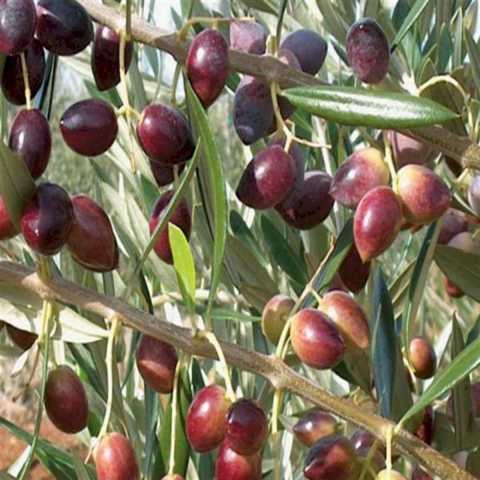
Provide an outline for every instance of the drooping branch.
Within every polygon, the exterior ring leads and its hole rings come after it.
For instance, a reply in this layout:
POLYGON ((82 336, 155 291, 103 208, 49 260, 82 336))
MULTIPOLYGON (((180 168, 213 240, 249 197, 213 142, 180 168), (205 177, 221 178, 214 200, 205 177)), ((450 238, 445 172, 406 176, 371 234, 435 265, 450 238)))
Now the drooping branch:
MULTIPOLYGON (((54 278, 45 284, 34 271, 22 265, 4 261, 0 265, 0 290, 6 284, 21 287, 46 299, 76 306, 84 310, 106 318, 111 318, 115 315, 124 325, 169 343, 181 350, 195 356, 216 359, 215 350, 209 342, 192 336, 191 331, 158 319, 154 316, 136 309, 120 299, 106 296, 59 278, 54 278)), ((395 425, 381 417, 365 412, 349 400, 333 396, 309 380, 303 377, 287 366, 277 358, 264 355, 227 342, 220 342, 228 364, 264 377, 276 388, 285 389, 342 418, 370 432, 384 442, 388 429, 395 425)), ((412 457, 421 464, 431 473, 439 476, 443 479, 474 480, 473 476, 461 469, 453 462, 439 453, 405 430, 401 430, 394 438, 394 447, 402 454, 412 457)))
MULTIPOLYGON (((317 78, 297 70, 268 55, 257 56, 230 49, 230 61, 232 69, 238 72, 261 78, 268 82, 277 82, 282 88, 305 85, 315 86, 323 83, 317 78)), ((473 143, 466 137, 459 136, 442 127, 426 127, 401 132, 423 141, 436 150, 448 156, 458 162, 464 168, 480 169, 480 146, 473 143)), ((132 37, 135 41, 152 46, 170 54, 179 62, 183 62, 186 57, 189 43, 180 41, 175 33, 167 33, 160 29, 137 17, 132 17, 132 37)), ((84 6, 94 20, 117 31, 124 28, 125 20, 121 13, 110 7, 104 5, 97 0, 76 0, 84 6)))

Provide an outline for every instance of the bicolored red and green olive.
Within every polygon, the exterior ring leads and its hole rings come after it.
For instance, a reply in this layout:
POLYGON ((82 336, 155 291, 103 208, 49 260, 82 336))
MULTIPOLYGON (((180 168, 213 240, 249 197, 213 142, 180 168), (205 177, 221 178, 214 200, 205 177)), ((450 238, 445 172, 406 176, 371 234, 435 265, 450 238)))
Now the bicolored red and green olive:
POLYGON ((193 89, 205 108, 207 108, 216 100, 223 90, 229 74, 229 51, 227 43, 219 31, 211 29, 205 29, 194 38, 190 45, 185 63, 187 74, 193 89))
POLYGON ((184 163, 192 157, 195 149, 195 146, 190 126, 185 116, 178 110, 169 106, 159 103, 152 103, 143 110, 140 120, 137 126, 137 134, 140 145, 148 157, 152 160, 168 166, 184 163))
POLYGON ((340 266, 338 272, 340 279, 344 286, 353 293, 359 293, 365 286, 368 280, 370 273, 370 262, 363 262, 354 242, 347 255, 340 266))
POLYGON ((97 156, 106 152, 112 145, 117 137, 118 129, 118 124, 115 112, 111 105, 102 100, 96 99, 90 99, 74 103, 63 115, 60 122, 60 128, 64 139, 66 143, 71 149, 80 154, 86 156, 97 156))
POLYGON ((285 199, 294 186, 296 178, 296 167, 294 159, 288 154, 278 145, 273 145, 259 152, 247 166, 241 178, 236 191, 236 195, 241 202, 252 208, 261 210, 273 207, 285 199))
POLYGON ((314 31, 306 29, 299 29, 287 35, 280 45, 282 49, 290 50, 297 58, 303 72, 314 75, 320 70, 324 63, 327 54, 328 46, 324 39, 319 34, 314 31))
POLYGON ((260 55, 264 54, 266 50, 267 32, 263 25, 256 22, 248 21, 234 21, 230 23, 230 48, 247 53, 260 55))
POLYGON ((9 239, 15 237, 19 233, 17 229, 11 220, 10 216, 6 208, 5 203, 2 197, 0 195, 0 241, 9 239))
POLYGON ((20 155, 25 162, 33 178, 36 179, 40 177, 47 168, 50 157, 52 145, 52 140, 50 128, 48 121, 41 110, 35 109, 23 109, 18 112, 14 120, 10 131, 9 146, 13 151, 20 155))
POLYGON ((416 377, 422 379, 429 379, 435 374, 437 361, 435 352, 430 342, 424 337, 416 337, 411 340, 409 347, 409 361, 416 377))
POLYGON ((84 429, 87 425, 89 412, 87 395, 78 375, 69 367, 65 365, 61 365, 50 372, 47 379, 45 390, 45 407, 48 417, 57 428, 62 431, 70 434, 77 433, 84 429))
POLYGON ((222 442, 225 436, 227 428, 227 416, 231 402, 226 396, 225 389, 220 386, 213 384, 202 389, 198 392, 190 405, 187 415, 186 422, 186 432, 188 440, 193 449, 200 453, 204 453, 212 450, 218 447, 222 442))
POLYGON ((432 150, 428 145, 420 141, 398 132, 390 130, 388 133, 388 141, 390 142, 397 167, 401 168, 406 165, 410 164, 425 165, 429 162, 432 156, 432 150))
POLYGON ((357 77, 365 83, 374 84, 381 82, 386 76, 388 72, 390 56, 389 44, 386 35, 376 21, 371 18, 362 18, 351 26, 347 34, 347 56, 349 64, 357 77))
POLYGON ((351 480, 354 473, 357 467, 357 455, 353 446, 348 438, 338 435, 333 435, 323 438, 316 442, 311 448, 308 453, 305 461, 304 476, 310 480, 351 480))
MULTIPOLYGON (((170 218, 169 222, 180 228, 188 240, 191 233, 191 214, 186 202, 183 198, 178 204, 170 218)), ((171 249, 167 225, 158 235, 155 243, 154 250, 160 259, 169 264, 173 264, 173 255, 171 249)), ((153 234, 159 222, 163 212, 167 207, 174 193, 173 191, 167 191, 160 196, 155 205, 149 223, 150 234, 153 234)))
POLYGON ((90 270, 97 272, 108 272, 117 268, 119 259, 119 253, 117 244, 110 220, 104 210, 92 199, 85 195, 78 195, 71 198, 74 214, 73 225, 67 240, 67 247, 75 261, 90 270))
POLYGON ((311 367, 319 369, 329 369, 335 367, 342 359, 345 352, 345 343, 337 327, 327 315, 321 311, 310 308, 301 310, 293 317, 290 334, 293 349, 302 362, 311 367))
POLYGON ((16 346, 25 351, 30 349, 38 338, 36 334, 23 330, 17 328, 10 324, 6 324, 7 332, 10 339, 16 346))
POLYGON ((354 241, 359 254, 363 262, 367 262, 376 257, 388 249, 395 239, 399 231, 403 221, 402 206, 397 195, 390 187, 383 186, 377 187, 367 193, 360 202, 354 216, 354 241))
POLYGON ((159 187, 163 187, 169 185, 173 183, 175 179, 175 168, 177 168, 177 173, 179 177, 186 166, 186 163, 179 164, 171 166, 162 164, 156 161, 150 161, 150 167, 156 182, 159 187))
POLYGON ((331 415, 321 410, 314 410, 301 418, 293 427, 293 432, 297 440, 298 440, 303 444, 309 447, 322 438, 336 434, 337 424, 335 418, 331 415))
POLYGON ((93 39, 93 24, 85 8, 75 0, 38 0, 37 5, 37 18, 36 37, 46 49, 58 55, 63 55, 68 56, 77 54, 86 48, 93 39))
POLYGON ((466 215, 462 212, 453 208, 449 208, 443 218, 441 229, 438 238, 438 243, 442 245, 446 245, 453 237, 460 233, 468 231, 469 225, 466 215))
POLYGON ((477 216, 480 216, 480 176, 475 176, 472 181, 469 187, 468 194, 468 199, 470 206, 477 216))
POLYGON ((408 165, 398 170, 397 185, 397 192, 402 202, 405 220, 413 224, 425 224, 430 223, 438 219, 447 211, 450 206, 451 200, 451 195, 448 187, 440 177, 428 168, 418 165, 408 165))
POLYGON ((58 185, 50 183, 44 183, 39 185, 33 197, 27 205, 22 214, 20 223, 21 231, 28 246, 38 253, 45 255, 53 255, 59 252, 66 242, 73 224, 73 205, 66 191, 58 185))
POLYGON ((225 440, 229 447, 241 455, 250 456, 260 451, 268 435, 268 427, 267 418, 263 410, 254 400, 248 399, 239 399, 230 406, 227 417, 227 424, 225 440))
POLYGON ((137 367, 145 383, 157 392, 166 394, 172 392, 173 388, 176 367, 178 362, 176 351, 170 344, 146 335, 142 335, 137 349, 136 358, 137 367))
POLYGON ((262 331, 269 341, 276 345, 278 344, 283 330, 290 314, 294 307, 295 303, 293 299, 285 295, 279 294, 271 298, 264 307, 262 314, 262 331))
POLYGON ((320 306, 321 310, 333 321, 339 330, 344 341, 347 351, 353 352, 367 349, 370 344, 370 333, 368 321, 364 311, 358 303, 347 293, 340 291, 334 291, 326 294, 323 298, 322 304, 320 306))
POLYGON ((365 148, 354 153, 339 167, 332 181, 330 193, 333 198, 344 206, 350 208, 356 208, 362 198, 375 187, 388 185, 390 176, 388 168, 380 151, 374 148, 365 148))
POLYGON ((121 434, 115 432, 107 435, 102 439, 96 450, 95 454, 96 472, 98 480, 139 480, 140 476, 134 450, 129 440, 121 434))
POLYGON ((397 471, 385 469, 378 473, 376 480, 408 480, 401 473, 397 472, 397 471))
POLYGON ((0 3, 0 53, 6 55, 17 55, 26 50, 30 45, 33 39, 37 20, 35 6, 33 0, 2 0, 0 3))
MULTIPOLYGON (((104 91, 112 88, 120 83, 120 35, 115 31, 103 25, 97 26, 92 50, 91 62, 92 70, 96 85, 99 91, 104 91)), ((133 43, 129 40, 125 45, 125 70, 128 71, 133 55, 133 43)))
POLYGON ((261 480, 262 476, 261 459, 261 455, 259 451, 249 456, 240 455, 228 445, 228 442, 224 441, 217 456, 215 468, 215 480, 261 480))

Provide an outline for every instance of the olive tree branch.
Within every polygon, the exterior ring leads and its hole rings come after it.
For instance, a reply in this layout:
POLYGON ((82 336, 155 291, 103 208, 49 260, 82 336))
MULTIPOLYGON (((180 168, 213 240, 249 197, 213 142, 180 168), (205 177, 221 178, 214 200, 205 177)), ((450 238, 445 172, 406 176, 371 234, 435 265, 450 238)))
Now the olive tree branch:
MULTIPOLYGON (((0 286, 8 284, 23 288, 38 295, 45 300, 54 301, 77 306, 81 309, 105 318, 118 318, 124 325, 171 344, 181 350, 193 356, 217 359, 215 348, 206 340, 193 335, 190 330, 160 320, 154 316, 136 309, 120 299, 103 295, 69 281, 55 277, 44 282, 35 271, 22 265, 2 260, 0 264, 0 286)), ((391 422, 379 416, 365 412, 349 400, 334 396, 294 371, 279 359, 272 356, 267 356, 231 343, 220 341, 226 359, 229 364, 264 377, 277 389, 287 390, 340 417, 368 431, 384 443, 388 433, 395 425, 391 422)), ((400 429, 393 439, 393 445, 399 453, 412 457, 431 473, 445 479, 474 480, 473 476, 405 430, 400 429)))
MULTIPOLYGON (((271 55, 254 55, 230 49, 230 60, 231 68, 238 72, 260 78, 269 83, 276 82, 283 88, 298 86, 313 86, 323 84, 318 78, 297 70, 283 63, 271 55)), ((456 161, 464 168, 480 169, 480 146, 473 143, 466 137, 459 136, 442 127, 424 127, 410 130, 399 130, 404 134, 418 139, 429 145, 435 150, 443 153, 456 161)), ((186 57, 189 43, 180 39, 177 33, 167 33, 162 30, 135 16, 131 17, 131 35, 133 40, 157 48, 170 54, 179 62, 183 63, 186 57)), ((120 11, 102 4, 96 0, 77 0, 88 12, 95 21, 117 31, 124 27, 125 20, 120 11)))

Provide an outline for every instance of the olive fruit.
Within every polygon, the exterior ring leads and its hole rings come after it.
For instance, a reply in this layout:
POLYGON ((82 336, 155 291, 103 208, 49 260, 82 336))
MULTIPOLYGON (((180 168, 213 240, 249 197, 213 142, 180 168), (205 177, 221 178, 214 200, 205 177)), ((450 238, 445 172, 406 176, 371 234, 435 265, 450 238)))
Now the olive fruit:
POLYGON ((60 127, 63 138, 69 147, 76 152, 85 156, 97 156, 102 154, 108 150, 115 141, 118 131, 118 125, 116 115, 111 105, 102 100, 96 99, 88 99, 76 103, 68 108, 61 118, 60 127))
POLYGON ((137 135, 141 146, 145 153, 152 161, 156 161, 169 166, 176 164, 183 163, 190 159, 194 153, 195 147, 191 130, 186 118, 179 110, 160 103, 152 103, 143 110, 140 120, 137 126, 137 135))
POLYGON ((444 280, 444 287, 447 294, 451 297, 457 299, 462 297, 466 294, 462 290, 453 283, 449 278, 445 277, 444 280))
POLYGON ((55 54, 68 56, 77 54, 86 48, 92 40, 93 36, 93 24, 85 8, 75 0, 38 0, 37 5, 37 18, 36 37, 44 47, 55 54))
POLYGON ((464 213, 458 210, 449 207, 443 218, 441 229, 438 238, 438 243, 442 245, 446 245, 453 237, 460 233, 468 231, 469 226, 468 221, 464 213))
POLYGON ((381 82, 386 76, 388 72, 390 56, 389 44, 384 32, 375 20, 371 18, 362 18, 351 26, 347 34, 347 55, 348 61, 355 75, 363 82, 371 84, 375 84, 381 82))
POLYGON ((177 355, 175 350, 170 344, 143 334, 138 346, 136 356, 136 361, 138 369, 145 382, 155 391, 161 393, 171 393, 173 389, 174 380, 177 361, 177 355))
POLYGON ((13 151, 20 155, 25 162, 33 178, 36 179, 42 175, 47 167, 50 157, 52 142, 50 127, 48 121, 40 109, 23 109, 18 112, 14 120, 10 131, 9 146, 13 151))
POLYGON ((385 469, 378 473, 376 480, 406 480, 406 479, 403 475, 398 472, 397 471, 385 469))
POLYGON ((163 477, 162 476, 162 480, 184 480, 184 477, 180 476, 182 475, 175 474, 171 474, 173 475, 167 475, 163 477))
POLYGON ((416 377, 422 379, 429 379, 435 374, 436 366, 436 354, 430 342, 424 337, 416 337, 411 340, 409 347, 409 360, 416 377))
POLYGON ((333 416, 321 410, 316 409, 304 416, 293 426, 293 432, 296 438, 303 444, 309 447, 322 438, 327 436, 334 435, 337 427, 336 422, 333 416))
POLYGON ((72 434, 77 433, 84 429, 87 425, 88 417, 88 399, 84 388, 77 374, 70 367, 62 365, 49 372, 45 388, 45 397, 44 399, 46 411, 49 418, 56 427, 63 432, 72 434))
POLYGON ((115 432, 107 435, 102 439, 96 450, 95 454, 96 472, 98 480, 138 480, 140 477, 139 471, 134 451, 128 439, 121 434, 115 432))
POLYGON ((174 169, 177 168, 178 170, 178 176, 180 176, 186 165, 186 163, 179 164, 171 166, 162 164, 156 161, 150 161, 150 167, 156 182, 159 187, 163 187, 168 185, 174 182, 175 178, 175 174, 174 169))
POLYGON ((71 198, 74 216, 72 228, 67 239, 67 247, 75 261, 90 270, 97 272, 108 272, 113 270, 118 267, 119 254, 117 244, 110 220, 104 210, 92 199, 85 195, 78 195, 71 198))
POLYGON ((469 187, 468 194, 468 199, 470 206, 477 216, 480 216, 480 176, 475 176, 472 181, 469 187))
POLYGON ((262 476, 261 463, 261 454, 257 452, 250 456, 246 456, 239 454, 229 446, 228 442, 224 442, 219 450, 215 467, 215 480, 261 480, 262 476))
POLYGON ((409 164, 425 165, 430 161, 432 154, 431 148, 425 143, 398 132, 390 130, 387 135, 388 141, 390 142, 397 167, 400 168, 409 164))
POLYGON ((434 411, 430 405, 425 408, 423 416, 419 425, 414 433, 414 435, 427 444, 430 445, 432 444, 433 438, 435 432, 434 411))
POLYGON ((230 48, 238 50, 247 53, 260 55, 264 54, 266 50, 267 32, 265 28, 260 23, 249 21, 233 21, 230 25, 230 48))
POLYGON ((16 55, 26 50, 32 42, 37 21, 34 0, 0 0, 0 53, 7 55, 16 55))
MULTIPOLYGON (((26 104, 25 87, 20 55, 12 56, 6 58, 1 81, 2 91, 5 97, 11 104, 18 105, 22 105, 26 104)), ((28 74, 28 78, 31 97, 34 97, 39 91, 43 81, 46 68, 44 50, 40 43, 34 39, 31 44, 24 53, 28 74)))
POLYGON ((370 262, 363 263, 362 259, 361 259, 355 244, 353 243, 347 255, 342 262, 339 268, 338 273, 341 281, 345 287, 353 293, 358 293, 364 288, 368 280, 370 272, 370 262))
POLYGON ((17 229, 11 220, 10 216, 6 208, 5 203, 2 197, 0 197, 0 240, 6 240, 12 238, 18 234, 17 229))
POLYGON ((329 369, 335 367, 342 359, 345 352, 345 343, 336 325, 321 311, 310 308, 301 309, 293 318, 290 333, 293 349, 302 362, 314 368, 321 369, 329 369))
POLYGON ((277 345, 280 339, 283 330, 290 314, 293 309, 295 304, 294 300, 285 295, 279 294, 271 298, 266 304, 263 309, 262 316, 262 330, 265 336, 275 345, 277 345))
MULTIPOLYGON (((178 226, 188 239, 191 232, 191 214, 186 202, 183 198, 176 207, 168 222, 178 226)), ((167 225, 159 234, 155 243, 154 250, 160 259, 169 264, 173 264, 173 257, 171 249, 167 225)), ((173 191, 167 191, 160 196, 155 205, 149 223, 150 234, 153 234, 160 220, 162 213, 167 207, 173 195, 173 191)))
POLYGON ((6 326, 8 335, 10 339, 16 346, 25 351, 30 349, 38 338, 36 334, 23 330, 17 328, 12 325, 8 324, 6 326))
POLYGON ((52 255, 58 252, 66 242, 73 224, 73 208, 72 203, 67 193, 64 189, 55 184, 49 183, 44 183, 39 185, 33 197, 27 205, 22 214, 20 224, 22 233, 27 244, 34 250, 43 255, 52 255))
POLYGON ((223 90, 229 74, 229 52, 227 43, 219 31, 211 29, 205 29, 194 38, 190 45, 187 56, 186 63, 186 70, 193 89, 197 95, 204 107, 207 108, 216 100, 223 90))

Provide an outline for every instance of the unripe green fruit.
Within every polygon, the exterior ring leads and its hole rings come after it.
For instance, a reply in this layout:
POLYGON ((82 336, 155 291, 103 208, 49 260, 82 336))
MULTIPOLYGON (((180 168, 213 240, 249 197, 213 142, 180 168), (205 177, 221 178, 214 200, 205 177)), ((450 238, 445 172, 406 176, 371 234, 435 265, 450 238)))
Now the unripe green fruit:
POLYGON ((275 345, 277 345, 289 316, 295 304, 295 302, 288 296, 279 294, 271 298, 264 307, 262 315, 262 330, 267 339, 275 345))
POLYGON ((406 480, 406 479, 403 475, 396 471, 390 470, 385 470, 387 469, 380 471, 376 478, 376 480, 406 480))

